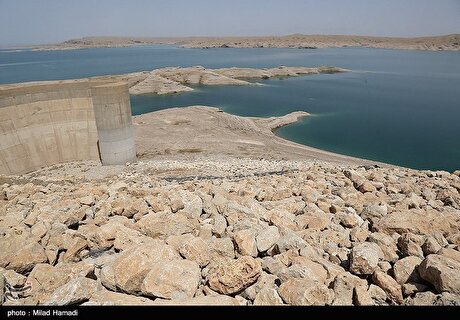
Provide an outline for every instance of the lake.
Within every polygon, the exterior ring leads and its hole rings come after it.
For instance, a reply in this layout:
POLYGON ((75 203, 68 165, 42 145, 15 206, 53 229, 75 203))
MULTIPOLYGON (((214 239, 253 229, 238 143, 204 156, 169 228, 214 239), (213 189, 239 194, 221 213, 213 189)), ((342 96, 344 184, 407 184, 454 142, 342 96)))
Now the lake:
POLYGON ((299 110, 308 111, 311 115, 300 122, 278 129, 277 134, 293 141, 333 152, 420 169, 443 170, 453 171, 460 169, 460 52, 439 52, 352 48, 326 49, 273 49, 265 48, 243 49, 187 49, 170 46, 140 46, 125 48, 103 48, 60 51, 0 50, 0 84, 28 81, 65 79, 148 70, 169 66, 188 66, 201 65, 208 68, 236 67, 316 66, 327 65, 353 69, 351 73, 315 75, 283 79, 272 79, 260 81, 262 85, 240 86, 195 87, 193 92, 165 96, 151 95, 131 96, 133 114, 140 114, 175 106, 202 105, 218 106, 229 113, 246 116, 276 116, 299 110))

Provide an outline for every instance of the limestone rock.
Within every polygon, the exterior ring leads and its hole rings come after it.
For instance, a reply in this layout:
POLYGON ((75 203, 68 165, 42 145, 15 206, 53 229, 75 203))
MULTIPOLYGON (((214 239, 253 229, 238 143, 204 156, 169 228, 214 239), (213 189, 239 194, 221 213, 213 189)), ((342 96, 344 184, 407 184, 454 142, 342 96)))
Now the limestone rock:
POLYGON ((152 303, 155 305, 164 305, 187 306, 236 306, 240 305, 239 301, 235 298, 229 296, 223 295, 215 295, 211 296, 203 296, 186 299, 171 300, 167 300, 157 299, 152 303))
POLYGON ((188 216, 192 217, 193 218, 199 218, 201 215, 203 211, 203 200, 197 195, 189 191, 184 190, 180 190, 179 195, 184 205, 182 212, 188 216))
POLYGON ((208 241, 209 251, 211 256, 211 260, 214 260, 222 258, 232 258, 232 260, 235 256, 235 252, 234 245, 231 239, 227 237, 225 238, 212 238, 208 241))
POLYGON ((96 290, 97 286, 97 281, 88 278, 78 277, 73 279, 64 285, 56 289, 45 303, 45 305, 56 305, 54 306, 73 305, 78 304, 88 300, 91 296, 96 290))
POLYGON ((275 243, 279 240, 280 236, 278 229, 276 226, 269 226, 258 234, 256 238, 257 248, 259 252, 264 252, 266 251, 275 245, 275 243))
POLYGON ((284 302, 290 305, 299 305, 309 306, 322 305, 322 306, 331 304, 334 298, 334 292, 326 286, 307 279, 291 279, 281 284, 279 289, 279 293, 284 302))
POLYGON ((111 291, 107 290, 100 290, 102 291, 97 291, 91 295, 90 300, 82 305, 89 305, 112 306, 133 306, 148 305, 152 305, 154 301, 148 298, 135 296, 111 291))
POLYGON ((452 259, 458 262, 460 262, 460 251, 454 249, 448 248, 441 248, 443 249, 439 250, 437 254, 441 255, 448 258, 452 259))
POLYGON ((27 279, 24 275, 19 274, 12 270, 4 270, 0 269, 0 273, 3 277, 5 282, 6 283, 11 287, 23 287, 25 284, 27 279))
POLYGON ((350 256, 350 271, 355 274, 363 275, 367 275, 372 274, 377 267, 379 260, 383 258, 383 252, 377 244, 369 242, 366 242, 353 247, 350 256))
POLYGON ((354 287, 354 295, 355 305, 360 306, 370 306, 374 305, 374 303, 368 291, 367 290, 367 285, 365 286, 358 286, 354 287))
POLYGON ((320 264, 309 259, 304 257, 297 257, 292 260, 292 265, 285 270, 279 273, 278 276, 282 281, 286 281, 290 278, 305 278, 315 282, 321 283, 325 283, 327 276, 327 272, 324 267, 320 264))
POLYGON ((264 289, 277 289, 277 285, 275 284, 280 280, 276 276, 269 274, 265 272, 262 272, 258 279, 255 283, 244 290, 240 295, 244 298, 253 301, 256 297, 257 293, 264 289))
POLYGON ((63 261, 69 262, 72 261, 77 261, 81 258, 78 257, 79 253, 87 247, 87 241, 79 237, 75 237, 69 245, 68 248, 63 257, 63 261))
POLYGON ((279 253, 282 253, 288 250, 292 249, 296 250, 300 250, 307 245, 307 244, 308 243, 295 233, 293 232, 288 232, 288 233, 280 237, 276 243, 275 246, 274 250, 279 253))
POLYGON ((141 285, 145 277, 158 261, 167 261, 181 258, 179 255, 172 247, 167 245, 162 241, 156 240, 156 241, 140 247, 136 246, 126 250, 117 256, 112 265, 107 266, 103 268, 111 268, 113 273, 116 287, 124 292, 131 294, 138 293, 141 291, 141 285))
POLYGON ((423 242, 423 237, 422 237, 408 233, 404 233, 399 238, 397 244, 400 251, 403 255, 404 256, 415 256, 419 257, 423 259, 423 252, 421 246, 423 242))
POLYGON ((186 241, 180 245, 179 250, 180 254, 185 258, 189 260, 192 260, 198 263, 200 267, 204 267, 210 262, 211 256, 207 245, 205 241, 201 238, 193 237, 190 241, 186 241))
POLYGON ((424 255, 435 254, 442 248, 438 242, 434 237, 431 236, 426 239, 422 246, 422 248, 424 255))
POLYGON ((254 300, 254 305, 263 305, 267 306, 274 305, 282 305, 283 301, 279 295, 276 289, 268 288, 263 288, 262 290, 258 292, 254 300))
POLYGON ((428 285, 420 283, 413 282, 409 282, 402 285, 402 289, 404 296, 410 296, 416 293, 421 292, 427 291, 429 289, 428 285))
POLYGON ((420 282, 421 280, 418 270, 419 265, 423 261, 419 257, 413 256, 409 256, 397 261, 393 267, 393 271, 394 277, 397 282, 402 285, 410 281, 413 282, 420 282))
POLYGON ((227 222, 224 216, 220 214, 217 214, 214 218, 214 224, 212 230, 213 234, 214 234, 219 237, 222 237, 224 234, 227 226, 227 222))
POLYGON ((256 232, 250 229, 246 229, 244 230, 239 231, 234 235, 234 239, 237 246, 238 252, 242 255, 246 255, 254 257, 257 257, 258 253, 256 242, 255 233, 256 232))
POLYGON ((113 266, 109 264, 109 265, 104 267, 100 270, 98 278, 100 279, 102 285, 106 288, 112 291, 117 291, 117 282, 115 278, 114 269, 113 271, 113 266))
POLYGON ((91 265, 84 262, 80 262, 76 263, 65 263, 54 266, 47 264, 37 264, 26 279, 31 285, 31 295, 35 296, 40 304, 41 304, 48 300, 50 294, 58 288, 64 285, 74 278, 84 278, 90 275, 94 272, 94 266, 91 265))
POLYGON ((367 181, 364 181, 358 188, 358 189, 361 193, 374 192, 376 191, 376 189, 373 184, 367 181))
POLYGON ((435 305, 438 306, 460 306, 460 295, 453 294, 448 292, 443 292, 441 295, 437 296, 437 300, 435 301, 435 305))
POLYGON ((376 285, 372 284, 371 283, 367 292, 373 301, 374 305, 387 305, 387 295, 385 291, 383 289, 376 285))
POLYGON ((436 300, 436 296, 434 293, 427 291, 429 292, 422 292, 416 293, 414 297, 410 298, 408 298, 405 302, 406 305, 413 306, 433 306, 436 300))
POLYGON ((403 303, 402 291, 401 286, 390 276, 378 270, 373 273, 372 278, 375 284, 384 290, 388 297, 390 299, 399 304, 403 303))
MULTIPOLYGON (((367 281, 360 278, 349 273, 343 273, 336 276, 332 284, 332 289, 334 290, 334 294, 335 298, 332 305, 353 305, 353 301, 354 293, 355 289, 363 289, 358 292, 364 300, 367 294, 367 281)), ((363 301, 366 302, 366 300, 363 301)))
POLYGON ((30 243, 19 249, 10 261, 7 267, 8 269, 12 269, 19 273, 26 273, 32 270, 36 264, 43 263, 47 262, 48 260, 43 247, 38 243, 34 242, 35 243, 30 243))
POLYGON ((449 292, 455 294, 460 294, 460 277, 458 276, 460 273, 460 262, 456 261, 445 256, 433 254, 425 258, 425 259, 420 265, 418 269, 421 277, 433 285, 438 292, 449 292))
POLYGON ((80 204, 88 206, 93 206, 95 204, 95 200, 93 195, 89 195, 84 197, 83 197, 79 199, 80 204))
POLYGON ((211 289, 224 294, 234 294, 239 292, 250 286, 252 284, 256 282, 262 271, 260 263, 256 260, 248 256, 244 256, 236 260, 230 261, 224 260, 216 267, 209 272, 208 281, 211 289))
POLYGON ((5 284, 5 279, 2 270, 0 270, 0 298, 1 296, 0 302, 0 306, 2 306, 3 305, 5 284))
POLYGON ((142 232, 146 235, 155 238, 165 239, 171 235, 179 235, 189 233, 194 234, 199 228, 199 224, 197 219, 191 218, 187 218, 186 216, 179 214, 171 215, 173 214, 159 213, 151 213, 146 215, 137 222, 136 225, 139 229, 142 232))
POLYGON ((167 299, 183 299, 192 297, 197 289, 201 279, 201 270, 196 262, 187 260, 174 260, 172 261, 158 261, 144 278, 141 288, 143 295, 167 299))
POLYGON ((392 237, 383 233, 377 232, 369 234, 369 238, 368 241, 371 242, 375 243, 379 246, 383 253, 384 257, 384 259, 390 262, 394 262, 398 260, 399 258, 397 251, 398 251, 397 245, 392 237))
POLYGON ((390 235, 393 233, 400 233, 398 234, 408 233, 424 235, 429 235, 435 232, 442 232, 445 234, 452 234, 458 231, 459 224, 458 219, 454 214, 446 213, 441 213, 434 210, 413 209, 399 212, 393 212, 381 218, 374 226, 375 231, 383 232, 390 235))

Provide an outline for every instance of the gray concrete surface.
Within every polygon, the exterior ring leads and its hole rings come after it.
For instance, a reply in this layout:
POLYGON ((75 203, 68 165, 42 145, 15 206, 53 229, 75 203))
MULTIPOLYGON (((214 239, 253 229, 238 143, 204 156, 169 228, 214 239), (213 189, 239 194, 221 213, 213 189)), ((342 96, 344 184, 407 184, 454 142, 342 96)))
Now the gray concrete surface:
POLYGON ((125 159, 133 160, 132 154, 135 149, 132 133, 130 108, 127 85, 118 83, 110 84, 83 79, 77 80, 39 82, 0 86, 0 174, 20 174, 32 171, 39 168, 62 162, 85 160, 99 160, 103 156, 107 156, 106 163, 115 164, 126 163, 125 159), (99 135, 94 106, 105 109, 97 113, 101 115, 99 119, 99 127, 103 129, 99 135), (104 154, 99 155, 98 142, 101 138, 104 141, 104 154), (118 130, 116 140, 114 136, 114 129, 118 130), (116 143, 105 145, 111 139, 116 143), (116 127, 106 125, 112 122, 116 127))

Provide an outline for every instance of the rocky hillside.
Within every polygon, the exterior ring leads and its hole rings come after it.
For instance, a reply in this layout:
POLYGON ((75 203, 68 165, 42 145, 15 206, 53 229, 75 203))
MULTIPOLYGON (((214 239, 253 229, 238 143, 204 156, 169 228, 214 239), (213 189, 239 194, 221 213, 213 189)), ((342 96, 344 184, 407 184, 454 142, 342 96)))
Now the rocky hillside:
POLYGON ((151 160, 119 167, 102 167, 88 162, 60 165, 19 177, 0 177, 0 282, 5 283, 3 305, 94 305, 131 304, 308 305, 460 305, 460 173, 437 172, 369 166, 351 166, 309 161, 283 161, 229 158, 192 160, 151 160))
POLYGON ((454 34, 438 36, 416 37, 383 37, 367 36, 345 35, 316 35, 292 34, 284 36, 220 37, 186 37, 172 38, 162 37, 158 38, 150 37, 87 37, 68 40, 57 44, 41 45, 29 47, 35 50, 68 50, 84 48, 117 47, 126 47, 140 45, 162 44, 179 45, 188 48, 292 48, 313 49, 320 48, 353 47, 383 48, 394 49, 423 50, 429 50, 436 51, 449 50, 456 51, 460 50, 460 34, 454 34))

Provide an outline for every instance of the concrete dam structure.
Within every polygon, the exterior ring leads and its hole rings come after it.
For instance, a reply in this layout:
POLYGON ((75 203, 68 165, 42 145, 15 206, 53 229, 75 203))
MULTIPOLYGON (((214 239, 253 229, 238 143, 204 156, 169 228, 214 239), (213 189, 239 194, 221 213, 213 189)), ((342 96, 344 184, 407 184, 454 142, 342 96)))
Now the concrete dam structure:
POLYGON ((112 83, 83 79, 77 80, 38 82, 0 86, 0 174, 11 175, 26 173, 44 167, 63 162, 89 160, 100 160, 103 165, 123 164, 136 160, 136 153, 128 88, 128 84, 123 82, 112 83))

